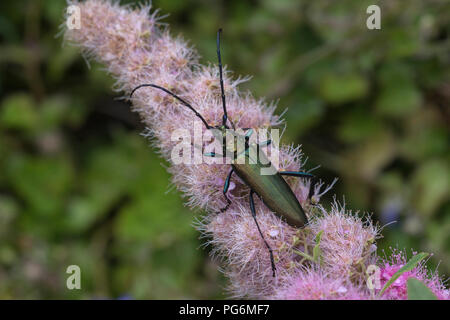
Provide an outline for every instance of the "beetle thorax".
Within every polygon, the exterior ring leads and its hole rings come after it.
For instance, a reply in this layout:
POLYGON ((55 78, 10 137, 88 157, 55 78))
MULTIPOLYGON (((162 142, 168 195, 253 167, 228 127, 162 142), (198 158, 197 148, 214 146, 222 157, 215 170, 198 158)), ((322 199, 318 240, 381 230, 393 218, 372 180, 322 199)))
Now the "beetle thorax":
POLYGON ((236 154, 243 153, 247 147, 246 143, 246 139, 244 135, 237 132, 235 130, 229 129, 223 126, 222 126, 211 129, 212 133, 215 138, 217 143, 223 147, 224 145, 227 154, 236 154))

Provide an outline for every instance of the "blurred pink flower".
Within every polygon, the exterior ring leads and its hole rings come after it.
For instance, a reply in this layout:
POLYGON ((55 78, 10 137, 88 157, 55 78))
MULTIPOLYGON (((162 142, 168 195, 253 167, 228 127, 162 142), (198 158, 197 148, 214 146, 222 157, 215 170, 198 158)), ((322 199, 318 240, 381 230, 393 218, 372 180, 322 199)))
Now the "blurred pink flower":
MULTIPOLYGON (((417 267, 410 271, 404 273, 389 286, 382 296, 383 299, 404 300, 408 299, 407 290, 407 280, 410 278, 415 278, 424 282, 427 286, 436 296, 439 300, 448 300, 450 296, 449 290, 446 289, 438 275, 434 273, 430 273, 422 261, 417 267)), ((407 263, 406 252, 394 249, 390 258, 391 259, 384 259, 382 267, 380 271, 380 279, 381 289, 388 282, 395 273, 407 263)))

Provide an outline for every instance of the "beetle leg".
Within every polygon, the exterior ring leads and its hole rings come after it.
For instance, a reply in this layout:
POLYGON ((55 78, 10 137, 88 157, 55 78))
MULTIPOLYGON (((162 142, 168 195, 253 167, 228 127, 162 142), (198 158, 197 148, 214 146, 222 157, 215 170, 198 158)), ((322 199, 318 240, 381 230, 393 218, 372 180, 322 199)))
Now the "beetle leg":
MULTIPOLYGON (((296 171, 279 171, 280 175, 293 176, 305 178, 309 178, 313 180, 314 182, 315 177, 314 175, 309 173, 296 171)), ((311 199, 313 191, 313 183, 312 181, 308 197, 310 199, 311 199)))
POLYGON ((226 179, 223 190, 223 194, 227 202, 227 205, 219 211, 221 212, 221 213, 227 210, 231 204, 231 200, 227 197, 227 194, 226 194, 229 188, 231 176, 234 170, 233 168, 232 168, 229 173, 226 179))
POLYGON ((242 130, 247 131, 245 135, 246 138, 250 138, 253 133, 253 129, 251 128, 245 128, 242 130))
POLYGON ((256 193, 252 190, 251 189, 249 197, 250 207, 252 214, 252 216, 256 224, 258 230, 269 252, 270 256, 271 264, 273 275, 274 278, 276 269, 274 261, 273 252, 271 248, 265 239, 262 233, 259 225, 256 218, 256 214, 254 201, 253 194, 256 193))
POLYGON ((205 153, 204 156, 209 157, 223 157, 223 155, 213 152, 208 152, 210 153, 205 153))
POLYGON ((309 173, 297 171, 280 171, 278 172, 282 175, 293 176, 304 178, 314 178, 315 176, 309 173))
POLYGON ((268 139, 270 140, 264 141, 258 144, 259 147, 262 147, 267 146, 271 144, 272 140, 268 139))

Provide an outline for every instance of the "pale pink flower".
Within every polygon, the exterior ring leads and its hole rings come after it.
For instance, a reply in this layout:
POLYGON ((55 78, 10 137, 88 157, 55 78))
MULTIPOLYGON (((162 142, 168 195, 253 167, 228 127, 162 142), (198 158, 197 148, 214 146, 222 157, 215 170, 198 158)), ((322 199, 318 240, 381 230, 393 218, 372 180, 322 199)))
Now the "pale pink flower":
POLYGON ((354 281, 364 281, 366 277, 365 270, 366 266, 376 263, 376 247, 375 242, 379 235, 379 229, 371 222, 369 216, 364 219, 358 217, 357 213, 353 213, 335 201, 332 206, 329 212, 322 210, 322 214, 317 217, 310 222, 310 227, 315 233, 323 232, 320 244, 322 255, 323 269, 328 272, 334 274, 339 274, 343 277, 352 279, 354 281))
POLYGON ((344 281, 340 278, 333 278, 333 275, 327 274, 321 270, 313 269, 307 269, 300 272, 291 277, 288 281, 285 281, 288 285, 284 287, 280 287, 272 298, 274 299, 293 300, 364 300, 371 299, 370 293, 366 289, 356 287, 354 284, 344 281))

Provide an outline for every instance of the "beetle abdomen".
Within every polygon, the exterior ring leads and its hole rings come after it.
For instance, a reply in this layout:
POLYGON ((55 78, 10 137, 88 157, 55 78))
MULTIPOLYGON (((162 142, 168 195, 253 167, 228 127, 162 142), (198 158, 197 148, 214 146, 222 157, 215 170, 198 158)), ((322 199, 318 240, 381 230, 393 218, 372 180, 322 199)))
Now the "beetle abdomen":
POLYGON ((296 227, 303 227, 307 222, 307 218, 298 200, 290 187, 284 179, 278 172, 272 175, 261 175, 261 169, 268 167, 260 164, 232 164, 233 167, 236 173, 244 182, 248 184, 251 189, 255 191, 268 208, 272 210, 276 214, 283 219, 290 225, 296 227))

